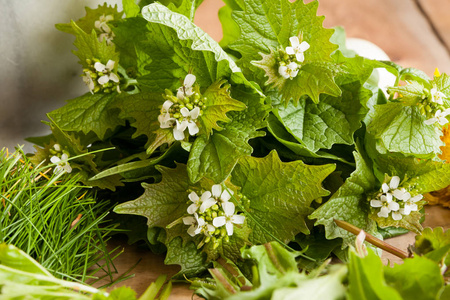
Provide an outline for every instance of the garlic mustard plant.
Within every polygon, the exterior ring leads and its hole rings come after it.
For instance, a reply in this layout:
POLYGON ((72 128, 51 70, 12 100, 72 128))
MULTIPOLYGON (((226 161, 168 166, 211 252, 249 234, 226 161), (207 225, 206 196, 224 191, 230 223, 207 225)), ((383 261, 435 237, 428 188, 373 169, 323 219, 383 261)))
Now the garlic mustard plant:
POLYGON ((93 94, 98 92, 109 93, 116 91, 120 94, 120 79, 118 75, 114 71, 117 62, 109 59, 106 65, 102 63, 96 59, 92 60, 88 59, 87 62, 90 67, 83 70, 84 74, 82 77, 84 82, 88 87, 91 93, 93 94))
POLYGON ((172 92, 167 90, 164 96, 166 99, 162 106, 160 115, 158 116, 158 120, 162 129, 173 128, 173 135, 175 140, 185 140, 185 131, 188 130, 189 136, 195 136, 199 131, 197 118, 201 116, 204 105, 203 101, 201 100, 201 96, 198 85, 194 85, 196 80, 196 76, 192 74, 188 74, 185 78, 182 86, 178 89, 175 97, 172 92))
POLYGON ((192 190, 188 195, 190 206, 186 209, 189 216, 183 217, 183 223, 190 226, 188 229, 188 234, 194 236, 203 233, 205 237, 201 244, 212 242, 214 247, 218 246, 221 240, 225 240, 227 242, 234 232, 234 224, 241 225, 245 220, 245 216, 236 213, 235 207, 234 203, 230 202, 231 194, 219 184, 211 186, 211 190, 202 191, 201 196, 192 190))
POLYGON ((388 185, 386 182, 382 184, 381 190, 376 195, 373 199, 370 200, 370 205, 372 209, 379 210, 376 215, 381 218, 391 218, 396 221, 400 221, 405 216, 409 215, 413 211, 418 211, 418 206, 416 202, 420 201, 424 197, 420 195, 411 196, 410 192, 405 188, 399 187, 400 183, 400 178, 397 176, 393 176, 388 185))
POLYGON ((107 23, 110 21, 114 20, 114 17, 111 15, 103 15, 98 19, 100 20, 95 21, 94 25, 96 29, 100 32, 100 34, 98 38, 100 42, 106 41, 107 45, 111 45, 113 40, 115 36, 114 32, 111 29, 107 23))
POLYGON ((295 78, 298 74, 300 68, 305 59, 304 52, 310 48, 310 45, 305 41, 300 42, 299 38, 295 36, 289 38, 291 46, 286 47, 285 50, 279 50, 280 59, 279 64, 278 71, 281 76, 286 79, 291 79, 295 78))
POLYGON ((52 149, 50 149, 50 153, 53 155, 50 157, 50 162, 54 164, 56 164, 53 171, 55 174, 59 174, 64 172, 66 173, 70 173, 72 172, 72 168, 68 162, 68 160, 69 156, 67 152, 63 151, 62 150, 60 145, 58 144, 54 144, 52 149))

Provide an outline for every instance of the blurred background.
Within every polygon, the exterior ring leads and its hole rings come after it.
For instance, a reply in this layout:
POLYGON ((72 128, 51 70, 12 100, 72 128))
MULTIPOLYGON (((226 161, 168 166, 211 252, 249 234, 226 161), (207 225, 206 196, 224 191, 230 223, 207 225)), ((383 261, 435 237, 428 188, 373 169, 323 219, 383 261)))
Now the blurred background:
MULTIPOLYGON (((80 76, 82 70, 77 62, 77 58, 72 54, 74 37, 56 30, 53 24, 70 22, 70 18, 76 20, 84 15, 84 6, 94 7, 105 2, 96 0, 22 0, 18 1, 0 0, 0 147, 12 148, 19 144, 25 144, 24 137, 48 134, 48 129, 40 120, 46 120, 46 113, 63 105, 66 100, 74 98, 88 91, 80 76)), ((344 26, 348 36, 366 39, 380 46, 393 61, 403 66, 415 67, 421 69, 431 76, 436 66, 443 72, 450 72, 450 20, 448 16, 450 9, 450 0, 320 0, 318 14, 326 16, 324 23, 325 27, 344 26)), ((223 4, 222 0, 205 0, 198 10, 195 22, 218 42, 222 36, 221 27, 216 13, 223 4)), ((121 11, 120 0, 111 0, 107 3, 113 5, 118 4, 121 11)), ((32 147, 28 143, 25 150, 32 151, 32 147)))

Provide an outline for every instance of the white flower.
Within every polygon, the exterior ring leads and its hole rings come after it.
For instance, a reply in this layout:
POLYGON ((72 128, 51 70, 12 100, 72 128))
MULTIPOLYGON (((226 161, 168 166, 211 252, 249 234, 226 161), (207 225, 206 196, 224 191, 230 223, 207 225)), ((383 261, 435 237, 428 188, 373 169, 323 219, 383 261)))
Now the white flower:
POLYGON ((61 146, 58 144, 54 144, 53 147, 57 152, 60 152, 61 150, 61 146))
POLYGON ((435 116, 432 118, 424 121, 424 122, 426 125, 430 125, 435 123, 437 122, 442 126, 448 123, 449 122, 446 116, 450 114, 450 108, 448 108, 443 111, 440 110, 440 109, 436 111, 435 116))
POLYGON ((50 159, 51 162, 56 165, 54 169, 54 173, 58 174, 62 172, 70 173, 72 172, 72 168, 68 162, 67 163, 68 157, 68 155, 64 153, 63 153, 60 158, 56 156, 52 156, 50 159))
POLYGON ((216 227, 220 227, 225 225, 227 233, 229 236, 233 235, 233 224, 243 224, 246 216, 234 214, 235 212, 235 207, 234 203, 230 202, 224 202, 222 205, 223 211, 224 209, 225 216, 220 216, 213 219, 213 225, 216 227))
POLYGON ((171 117, 169 110, 173 104, 174 103, 169 100, 166 100, 163 105, 161 110, 161 114, 158 116, 158 120, 160 123, 160 128, 171 128, 175 122, 175 118, 171 117))
POLYGON ((297 63, 293 62, 292 62, 287 65, 280 65, 278 71, 281 76, 287 79, 292 79, 297 76, 298 72, 298 67, 297 63))
POLYGON ((100 42, 103 42, 105 39, 107 45, 110 45, 114 42, 112 42, 115 36, 116 35, 112 32, 108 33, 101 33, 98 38, 100 42))
POLYGON ((431 102, 433 102, 442 105, 444 104, 442 99, 447 97, 446 96, 444 93, 443 93, 437 90, 437 88, 432 88, 430 92, 431 96, 431 102))
POLYGON ((111 15, 106 15, 108 16, 103 15, 101 16, 100 16, 99 20, 95 21, 94 26, 101 31, 102 31, 106 33, 112 32, 109 26, 106 23, 114 19, 115 18, 111 15))
POLYGON ((182 100, 186 97, 188 97, 194 94, 193 89, 194 88, 192 88, 196 80, 196 76, 192 74, 187 74, 184 80, 183 86, 180 87, 177 91, 177 98, 181 100, 182 100))
POLYGON ((174 128, 173 132, 175 140, 183 140, 185 136, 184 132, 188 127, 189 134, 192 136, 198 133, 199 129, 195 121, 198 117, 200 114, 200 108, 196 107, 189 111, 189 109, 185 107, 183 107, 180 111, 181 114, 184 118, 180 123, 179 120, 176 120, 176 125, 174 128))
POLYGON ((98 73, 99 72, 105 74, 98 79, 98 83, 102 85, 102 86, 109 82, 109 80, 110 80, 117 83, 119 82, 119 80, 118 76, 114 73, 112 73, 113 70, 115 65, 115 61, 109 59, 106 65, 106 66, 103 64, 99 62, 94 63, 94 67, 98 73))
POLYGON ((361 230, 359 234, 357 236, 355 242, 355 248, 358 255, 362 258, 366 257, 368 254, 368 252, 365 244, 364 243, 366 236, 366 234, 364 230, 361 230))
POLYGON ((205 233, 205 235, 209 235, 211 233, 216 229, 213 225, 206 223, 204 219, 200 217, 199 219, 197 212, 196 214, 195 212, 194 217, 189 216, 183 218, 183 223, 186 225, 191 225, 187 231, 188 235, 194 236, 202 232, 203 230, 205 233))
POLYGON ((294 55, 295 54, 297 61, 302 62, 304 61, 304 52, 310 48, 310 46, 305 40, 301 43, 299 42, 299 38, 295 36, 289 38, 291 45, 291 47, 286 47, 286 53, 290 55, 294 55))
POLYGON ((400 209, 400 213, 404 215, 408 215, 412 212, 410 211, 418 211, 418 207, 416 203, 417 202, 419 201, 424 197, 420 194, 406 200, 405 199, 405 203, 404 208, 400 209))
POLYGON ((392 219, 396 221, 398 221, 402 219, 402 214, 399 210, 399 212, 392 212, 392 219))
POLYGON ((213 197, 214 197, 222 202, 222 203, 227 202, 228 202, 231 197, 231 196, 225 188, 222 192, 222 186, 219 184, 217 184, 212 186, 212 193, 213 197))
POLYGON ((93 94, 93 91, 95 87, 95 84, 91 76, 90 72, 85 72, 85 74, 82 78, 84 82, 88 87, 91 93, 93 94))
POLYGON ((398 211, 400 207, 398 203, 392 200, 392 196, 391 198, 386 197, 386 195, 381 195, 380 200, 376 200, 376 199, 370 201, 370 205, 375 208, 381 207, 380 211, 377 215, 380 217, 388 218, 390 212, 393 211, 398 211))

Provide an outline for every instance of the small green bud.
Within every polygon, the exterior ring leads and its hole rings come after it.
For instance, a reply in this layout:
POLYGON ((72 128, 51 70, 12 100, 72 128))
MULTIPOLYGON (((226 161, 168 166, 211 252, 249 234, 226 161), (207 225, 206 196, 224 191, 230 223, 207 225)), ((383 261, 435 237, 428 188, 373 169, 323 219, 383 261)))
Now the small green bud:
POLYGON ((230 240, 228 235, 226 236, 225 236, 223 240, 227 243, 229 243, 230 240))
POLYGON ((205 217, 206 221, 211 222, 212 220, 211 215, 210 217, 209 215, 205 217))
POLYGON ((427 105, 425 108, 427 112, 431 112, 432 110, 433 109, 429 106, 431 105, 427 105))
POLYGON ((193 109, 193 105, 191 103, 187 103, 186 106, 189 110, 192 110, 193 109))
POLYGON ((219 208, 220 207, 216 204, 214 204, 211 208, 212 210, 217 211, 219 208))
POLYGON ((89 66, 90 65, 92 64, 92 60, 88 58, 87 57, 86 62, 89 66))
POLYGON ((219 235, 220 233, 220 229, 218 228, 216 228, 215 232, 214 230, 214 235, 219 235))
POLYGON ((217 240, 213 245, 213 249, 217 249, 219 247, 219 243, 217 240))
POLYGON ((176 119, 178 119, 182 116, 181 115, 180 113, 176 113, 172 116, 176 119))
POLYGON ((420 112, 422 115, 426 115, 425 107, 423 106, 420 107, 420 112))
POLYGON ((211 239, 211 237, 207 236, 204 241, 205 243, 209 243, 211 239))
POLYGON ((107 94, 111 93, 111 89, 106 88, 106 89, 103 90, 103 92, 107 94))
POLYGON ((216 218, 217 216, 217 212, 213 211, 211 215, 212 218, 216 218))
POLYGON ((223 226, 220 231, 220 235, 223 237, 227 235, 227 234, 226 230, 223 226))

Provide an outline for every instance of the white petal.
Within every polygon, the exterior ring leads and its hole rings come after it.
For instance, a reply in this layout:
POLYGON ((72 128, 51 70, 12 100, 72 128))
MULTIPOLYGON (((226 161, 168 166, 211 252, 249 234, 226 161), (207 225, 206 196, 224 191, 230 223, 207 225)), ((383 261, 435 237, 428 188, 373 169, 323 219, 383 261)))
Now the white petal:
POLYGON ((71 173, 72 171, 72 166, 71 168, 70 164, 67 163, 64 167, 63 167, 66 172, 67 173, 71 173))
POLYGON ((220 227, 226 224, 226 220, 225 216, 220 216, 213 219, 213 225, 216 227, 220 227))
POLYGON ((439 124, 443 126, 444 125, 448 123, 449 122, 447 118, 445 117, 442 117, 438 118, 438 120, 439 124))
POLYGON ((419 201, 423 198, 423 195, 419 194, 420 195, 417 195, 411 198, 410 201, 412 203, 419 201))
POLYGON ((173 104, 173 102, 169 100, 166 100, 163 104, 162 109, 167 112, 173 104))
POLYGON ((401 179, 397 176, 393 176, 390 181, 390 184, 389 185, 391 189, 395 189, 399 186, 400 180, 401 179))
POLYGON ((228 235, 229 236, 233 235, 233 227, 234 227, 232 223, 231 222, 227 222, 225 226, 226 226, 226 230, 228 235))
POLYGON ((183 131, 187 128, 188 122, 189 121, 184 120, 180 123, 177 119, 176 124, 176 129, 185 132, 183 131))
POLYGON ((198 226, 201 227, 203 227, 206 223, 204 219, 202 218, 198 218, 197 223, 198 221, 198 226))
POLYGON ((190 115, 189 109, 185 107, 183 107, 180 111, 180 112, 183 116, 184 117, 189 117, 190 115))
POLYGON ((283 77, 287 79, 290 78, 289 74, 287 74, 287 66, 280 66, 278 70, 279 74, 283 77))
POLYGON ((61 151, 61 146, 58 144, 54 144, 53 148, 58 152, 61 151))
POLYGON ((220 198, 223 202, 225 202, 230 201, 228 200, 232 197, 231 196, 228 192, 227 190, 224 190, 221 195, 220 198))
POLYGON ((291 72, 290 78, 292 78, 296 77, 299 71, 300 70, 296 70, 296 71, 291 72))
POLYGON ((302 52, 298 52, 297 54, 296 52, 296 59, 300 62, 304 62, 304 54, 302 52))
POLYGON ((193 225, 189 227, 187 231, 187 233, 191 236, 195 236, 196 234, 196 227, 193 225))
POLYGON ((398 203, 393 201, 389 203, 388 206, 389 210, 391 211, 395 211, 399 210, 400 207, 398 203))
POLYGON ((185 136, 184 137, 184 133, 183 130, 179 130, 176 128, 174 128, 173 131, 173 133, 175 140, 183 140, 185 136))
POLYGON ((415 203, 409 205, 409 206, 412 212, 413 211, 418 211, 418 207, 417 204, 413 204, 415 203))
POLYGON ((224 212, 226 216, 230 216, 234 215, 235 210, 235 206, 234 203, 230 202, 224 202, 222 205, 224 212))
POLYGON ((188 127, 189 133, 192 137, 193 136, 199 132, 199 129, 196 123, 192 121, 189 121, 187 125, 188 127))
POLYGON ((222 192, 222 188, 220 184, 215 184, 214 186, 213 184, 211 191, 212 191, 212 195, 217 198, 219 198, 222 192))
POLYGON ((383 183, 382 186, 382 190, 385 194, 386 193, 389 191, 389 186, 385 183, 383 183))
POLYGON ((102 85, 106 84, 109 80, 109 76, 108 75, 104 75, 102 76, 98 79, 98 83, 102 85))
POLYGON ((196 202, 200 199, 199 198, 197 194, 195 193, 197 192, 191 192, 188 196, 188 197, 191 201, 195 203, 196 202))
POLYGON ((245 216, 243 215, 233 215, 231 219, 232 223, 237 224, 243 224, 245 220, 245 216))
POLYGON ((196 221, 194 217, 188 216, 189 217, 184 217, 183 219, 183 223, 186 225, 191 225, 196 223, 196 221))
POLYGON ((190 116, 192 120, 193 118, 193 120, 197 119, 200 114, 200 109, 199 107, 195 107, 194 109, 190 111, 190 116))
POLYGON ((379 211, 378 216, 387 218, 390 212, 390 211, 386 206, 382 206, 384 207, 381 207, 380 212, 379 211))
POLYGON ((97 72, 102 72, 106 71, 106 66, 99 62, 97 62, 94 64, 94 68, 95 68, 97 72))
POLYGON ((185 95, 188 97, 192 96, 194 93, 192 87, 187 87, 189 88, 185 88, 185 95))
POLYGON ((298 68, 298 64, 294 62, 291 62, 287 67, 291 70, 293 71, 297 69, 298 68))
POLYGON ((295 53, 294 48, 292 47, 286 47, 286 53, 290 55, 294 55, 295 53))
POLYGON ((190 87, 194 84, 196 80, 196 76, 192 74, 187 74, 184 80, 184 86, 186 87, 190 87))
POLYGON ((212 198, 209 198, 203 202, 202 203, 200 207, 200 211, 201 213, 205 212, 205 210, 211 207, 215 204, 216 204, 217 201, 216 200, 212 198))
POLYGON ((195 203, 191 204, 188 208, 187 211, 189 214, 193 214, 197 211, 198 205, 197 203, 195 203))
POLYGON ((411 207, 409 205, 405 205, 405 207, 404 208, 400 210, 400 213, 404 215, 409 215, 411 212, 411 207))
POLYGON ((108 60, 107 64, 106 65, 106 69, 110 71, 112 71, 113 70, 115 65, 115 61, 111 60, 108 60))
POLYGON ((60 158, 56 156, 52 156, 50 159, 50 161, 54 164, 56 164, 60 162, 61 160, 60 158))
POLYGON ((210 198, 211 198, 211 192, 209 191, 207 191, 203 193, 201 197, 201 201, 203 202, 210 198))
POLYGON ((401 220, 402 218, 402 214, 398 212, 393 212, 392 214, 392 218, 397 221, 401 220))
MULTIPOLYGON (((388 202, 388 203, 392 201, 393 197, 391 193, 386 193, 385 197, 384 198, 385 201, 388 202)), ((380 197, 383 198, 383 196, 380 197)))
POLYGON ((377 208, 378 207, 382 207, 383 205, 382 201, 378 200, 371 200, 370 203, 371 207, 377 208))
POLYGON ((113 81, 114 82, 118 83, 120 81, 118 76, 114 73, 112 73, 109 75, 109 79, 113 81))
POLYGON ((310 47, 309 43, 308 43, 305 41, 303 41, 299 46, 299 50, 303 52, 309 49, 310 47))
POLYGON ((184 91, 182 87, 180 87, 177 91, 177 97, 178 99, 183 100, 185 97, 184 91))
POLYGON ((65 153, 64 152, 61 156, 61 160, 65 161, 68 160, 68 155, 65 153))
POLYGON ((53 172, 57 174, 58 174, 64 171, 61 165, 56 165, 54 168, 53 172))
POLYGON ((295 47, 299 46, 300 42, 299 44, 299 38, 296 36, 292 36, 294 37, 290 37, 289 40, 292 46, 292 47, 296 48, 295 47))
POLYGON ((207 230, 209 233, 214 232, 216 228, 212 225, 210 224, 205 225, 207 226, 207 230))

